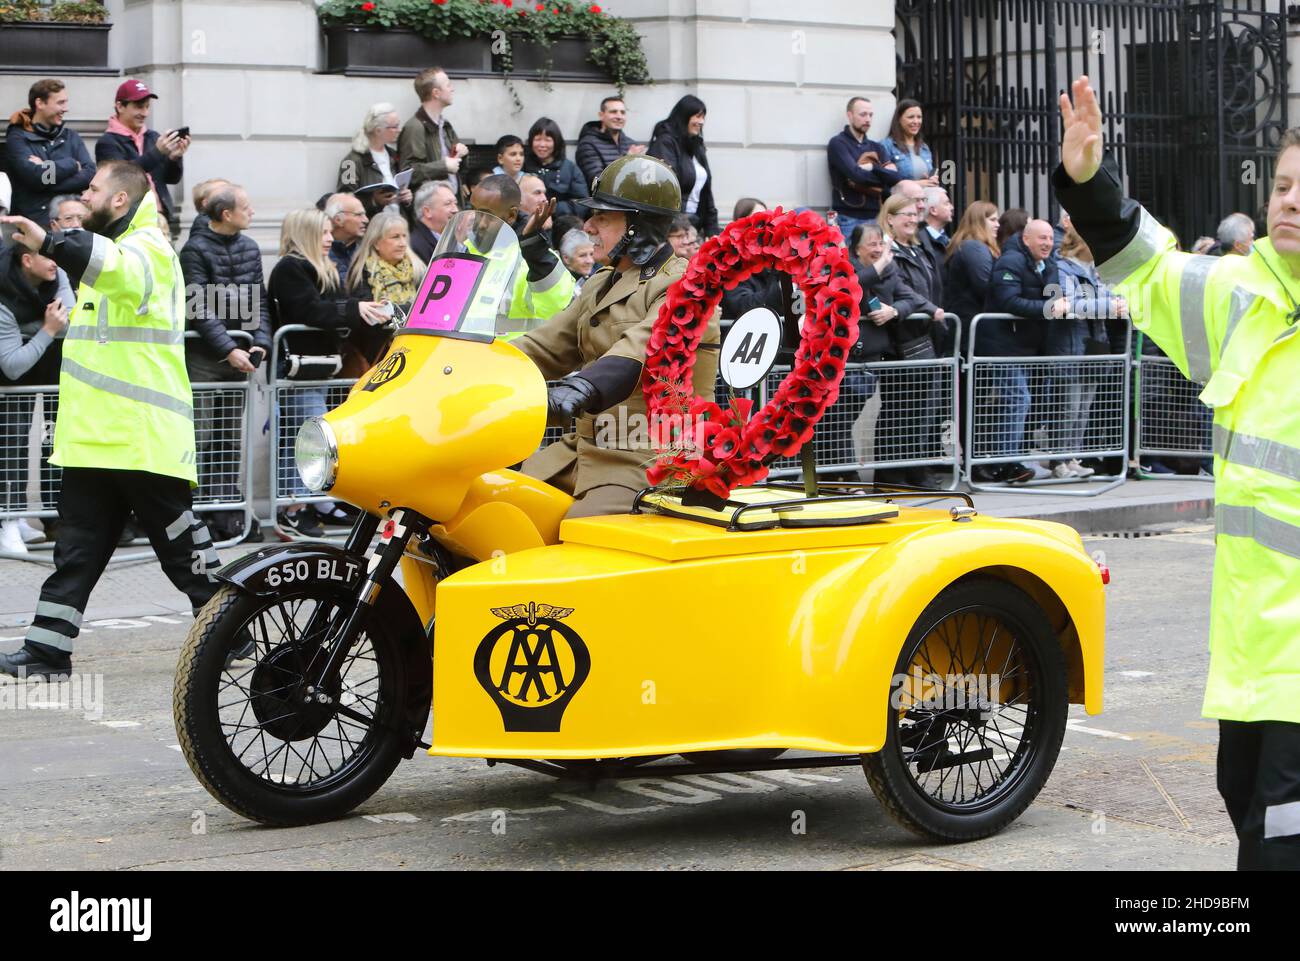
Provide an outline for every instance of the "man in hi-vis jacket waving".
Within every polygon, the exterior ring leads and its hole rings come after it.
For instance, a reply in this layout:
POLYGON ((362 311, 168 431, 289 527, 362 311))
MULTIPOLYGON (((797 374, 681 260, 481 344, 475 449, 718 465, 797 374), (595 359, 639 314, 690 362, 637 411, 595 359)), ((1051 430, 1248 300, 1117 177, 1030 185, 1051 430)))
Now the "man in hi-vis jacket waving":
POLYGON ((144 170, 123 160, 101 164, 82 198, 91 211, 81 232, 48 231, 21 216, 0 219, 17 226, 13 242, 50 258, 81 280, 65 338, 59 382, 59 406, 52 463, 63 467, 54 571, 43 584, 33 623, 20 650, 0 656, 0 674, 53 677, 69 674, 72 650, 90 594, 113 553, 130 511, 144 528, 167 576, 189 599, 196 612, 217 589, 209 574, 219 563, 206 527, 193 515, 191 489, 196 483, 194 416, 184 353, 185 301, 182 275, 175 253, 159 229, 157 205, 144 170))
POLYGON ((1300 265, 1300 129, 1289 130, 1281 139, 1267 213, 1268 233, 1247 256, 1214 258, 1178 252, 1173 234, 1123 193, 1111 164, 1102 164, 1102 115, 1086 76, 1073 83, 1073 101, 1061 95, 1064 135, 1054 187, 1073 224, 1093 252, 1101 278, 1128 302, 1135 326, 1157 343, 1187 377, 1205 386, 1199 398, 1213 409, 1216 492, 1216 555, 1211 606, 1210 663, 1203 712, 1219 721, 1218 785, 1239 839, 1239 869, 1300 869, 1300 557, 1300 265))

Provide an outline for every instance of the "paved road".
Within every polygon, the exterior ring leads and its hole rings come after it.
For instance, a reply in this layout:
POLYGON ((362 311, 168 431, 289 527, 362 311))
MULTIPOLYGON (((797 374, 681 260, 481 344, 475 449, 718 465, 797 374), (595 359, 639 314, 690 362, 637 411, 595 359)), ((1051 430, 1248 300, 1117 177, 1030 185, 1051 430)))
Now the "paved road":
MULTIPOLYGON (((103 674, 101 713, 34 707, 0 710, 0 868, 183 868, 216 869, 331 868, 791 868, 852 869, 1067 868, 1231 869, 1236 848, 1214 786, 1215 725, 1199 717, 1213 542, 1208 527, 1137 539, 1089 538, 1090 550, 1104 550, 1114 578, 1109 589, 1106 712, 1090 719, 1075 707, 1058 766, 1039 800, 1003 834, 981 842, 948 847, 919 843, 889 819, 871 794, 860 769, 647 778, 591 787, 514 769, 416 755, 356 816, 332 824, 287 830, 262 829, 227 812, 196 784, 177 748, 170 707, 176 652, 188 627, 183 598, 171 595, 150 567, 118 569, 92 600, 91 611, 125 615, 114 621, 91 620, 78 655, 79 671, 103 674)), ((7 595, 39 583, 41 571, 8 564, 7 595)), ((18 638, 20 615, 0 620, 0 637, 18 638)))

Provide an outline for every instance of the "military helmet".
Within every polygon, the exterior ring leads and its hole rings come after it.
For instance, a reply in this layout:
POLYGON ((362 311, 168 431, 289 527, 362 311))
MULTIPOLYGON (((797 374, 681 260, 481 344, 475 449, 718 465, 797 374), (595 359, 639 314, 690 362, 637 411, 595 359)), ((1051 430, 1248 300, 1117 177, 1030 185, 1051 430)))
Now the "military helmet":
POLYGON ((662 160, 642 155, 625 155, 610 163, 593 182, 590 197, 577 202, 593 210, 606 210, 674 216, 681 211, 681 190, 674 171, 662 160))

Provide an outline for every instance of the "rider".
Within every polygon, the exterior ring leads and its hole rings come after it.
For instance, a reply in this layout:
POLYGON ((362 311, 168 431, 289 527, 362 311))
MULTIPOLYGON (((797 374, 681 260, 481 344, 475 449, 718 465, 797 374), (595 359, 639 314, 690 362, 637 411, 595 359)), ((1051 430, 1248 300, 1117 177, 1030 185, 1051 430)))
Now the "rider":
MULTIPOLYGON (((670 285, 685 271, 686 261, 676 256, 666 237, 672 218, 681 209, 681 191, 673 171, 660 160, 640 155, 627 155, 612 162, 593 183, 592 197, 577 201, 593 211, 584 226, 594 245, 596 259, 605 265, 584 284, 578 298, 545 324, 513 342, 534 361, 548 380, 563 379, 549 391, 548 406, 552 420, 565 423, 577 416, 576 429, 527 459, 522 471, 572 494, 576 499, 566 516, 577 517, 629 512, 635 493, 647 486, 645 471, 654 457, 641 379, 648 339, 670 285), (598 432, 596 414, 603 412, 601 428, 598 432), (616 426, 612 439, 606 424, 616 426)), ((713 398, 717 367, 718 317, 715 311, 702 338, 704 342, 693 369, 695 395, 713 398)))

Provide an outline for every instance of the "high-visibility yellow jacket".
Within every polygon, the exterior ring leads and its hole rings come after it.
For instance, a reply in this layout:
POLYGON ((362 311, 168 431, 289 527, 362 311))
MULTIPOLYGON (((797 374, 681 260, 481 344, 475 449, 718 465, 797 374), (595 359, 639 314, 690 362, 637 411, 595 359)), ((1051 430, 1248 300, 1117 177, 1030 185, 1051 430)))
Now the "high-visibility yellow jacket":
POLYGON ((529 279, 528 265, 522 265, 516 274, 510 310, 508 316, 512 318, 535 318, 542 321, 547 320, 565 308, 574 298, 576 282, 572 275, 556 256, 556 263, 547 275, 535 281, 529 279))
POLYGON ((68 233, 53 255, 61 267, 79 269, 81 280, 63 347, 54 448, 51 462, 64 467, 87 467, 146 471, 197 482, 192 398, 183 345, 185 321, 183 279, 177 256, 158 228, 158 210, 151 192, 145 196, 124 225, 121 220, 109 230, 111 237, 89 232, 68 233))
POLYGON ((1250 256, 1199 257, 1176 250, 1175 237, 1144 209, 1124 196, 1108 164, 1089 183, 1076 185, 1058 168, 1054 180, 1061 201, 1096 258, 1101 278, 1127 300, 1135 326, 1152 338, 1188 378, 1205 386, 1199 397, 1213 409, 1216 492, 1216 551, 1211 608, 1210 667, 1203 707, 1206 716, 1239 721, 1300 721, 1300 337, 1297 325, 1300 284, 1266 238, 1256 242, 1250 256))
MULTIPOLYGON (((576 294, 576 282, 555 252, 534 238, 531 248, 520 245, 520 252, 528 252, 536 266, 522 259, 518 262, 511 286, 511 296, 505 321, 498 323, 497 333, 504 339, 512 340, 537 327, 569 305, 576 294)), ((467 242, 466 249, 474 253, 479 253, 472 244, 467 242)), ((494 251, 486 255, 491 261, 497 257, 494 251)))

